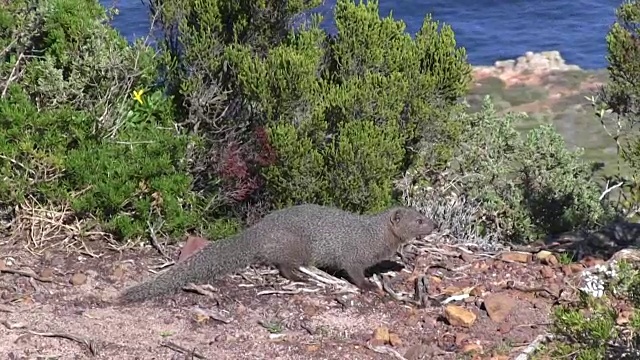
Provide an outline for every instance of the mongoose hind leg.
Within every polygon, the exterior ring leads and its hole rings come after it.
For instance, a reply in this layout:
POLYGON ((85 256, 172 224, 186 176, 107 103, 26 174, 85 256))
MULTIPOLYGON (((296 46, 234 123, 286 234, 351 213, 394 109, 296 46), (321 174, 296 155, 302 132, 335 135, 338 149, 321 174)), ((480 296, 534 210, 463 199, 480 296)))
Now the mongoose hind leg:
POLYGON ((278 264, 275 266, 279 269, 280 275, 289 280, 293 282, 302 282, 305 280, 304 279, 294 273, 294 268, 296 267, 286 264, 278 264))
POLYGON ((363 268, 353 266, 347 269, 345 269, 351 280, 355 285, 363 291, 377 291, 378 287, 373 283, 366 279, 363 268))

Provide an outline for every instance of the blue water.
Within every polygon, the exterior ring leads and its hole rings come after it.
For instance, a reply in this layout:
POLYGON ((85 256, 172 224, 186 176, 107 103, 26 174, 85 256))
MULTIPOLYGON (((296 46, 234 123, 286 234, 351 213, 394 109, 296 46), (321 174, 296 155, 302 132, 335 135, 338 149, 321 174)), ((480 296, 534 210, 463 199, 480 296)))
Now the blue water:
MULTIPOLYGON (((403 20, 407 26, 407 31, 413 34, 421 27, 425 15, 430 12, 434 19, 451 25, 455 33, 458 44, 466 48, 469 62, 475 65, 491 65, 497 60, 514 58, 530 51, 558 50, 566 61, 586 69, 606 68, 606 46, 605 37, 615 18, 615 8, 621 4, 621 0, 546 0, 542 1, 522 0, 394 0, 380 0, 380 12, 382 16, 387 16, 391 10, 394 18, 403 20)), ((120 11, 113 24, 120 32, 130 40, 148 34, 149 24, 147 8, 140 0, 119 0, 116 5, 120 11)), ((326 0, 326 4, 320 7, 319 11, 325 15, 326 28, 330 31, 334 30, 329 18, 336 1, 326 0)), ((112 6, 112 0, 100 0, 104 6, 112 6)))

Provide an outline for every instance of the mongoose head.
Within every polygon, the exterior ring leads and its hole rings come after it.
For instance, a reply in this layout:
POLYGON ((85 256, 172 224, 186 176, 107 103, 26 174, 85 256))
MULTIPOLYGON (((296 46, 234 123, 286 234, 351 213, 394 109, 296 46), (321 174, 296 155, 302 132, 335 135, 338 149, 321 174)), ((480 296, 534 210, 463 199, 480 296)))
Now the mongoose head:
POLYGON ((390 214, 390 222, 393 233, 400 238, 403 243, 418 237, 422 237, 431 234, 436 227, 434 222, 421 213, 414 209, 405 207, 393 208, 390 214))

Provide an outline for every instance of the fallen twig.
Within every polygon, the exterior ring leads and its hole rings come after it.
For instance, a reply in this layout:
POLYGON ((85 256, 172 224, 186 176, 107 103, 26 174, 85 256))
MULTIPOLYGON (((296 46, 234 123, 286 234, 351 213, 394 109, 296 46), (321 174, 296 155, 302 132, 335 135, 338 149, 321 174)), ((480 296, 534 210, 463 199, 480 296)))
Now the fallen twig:
POLYGON ((532 342, 524 349, 522 351, 514 360, 528 360, 530 356, 529 355, 536 351, 542 344, 542 343, 553 339, 553 334, 541 334, 532 342))
POLYGON ((8 273, 27 277, 32 278, 38 281, 43 282, 52 282, 52 278, 44 278, 39 276, 33 272, 31 271, 27 271, 14 269, 0 268, 0 273, 8 273))
POLYGON ((232 320, 222 316, 214 312, 199 308, 194 308, 194 312, 220 322, 227 324, 231 323, 232 320))
MULTIPOLYGON (((150 221, 147 221, 147 223, 149 231, 151 244, 165 259, 167 259, 171 260, 171 258, 166 252, 164 248, 159 244, 156 235, 157 228, 152 225, 150 221)), ((158 227, 158 228, 162 226, 162 222, 158 227)))
POLYGON ((292 290, 268 290, 262 291, 257 293, 258 296, 263 295, 277 294, 292 295, 298 294, 303 292, 308 293, 312 293, 317 292, 321 289, 315 288, 317 289, 299 288, 298 289, 292 290))
POLYGON ((48 337, 56 337, 63 338, 77 342, 85 345, 94 356, 98 354, 97 344, 93 341, 87 338, 78 335, 63 333, 43 333, 29 330, 28 333, 39 336, 48 337))
POLYGON ((197 293, 201 295, 203 295, 213 299, 216 299, 215 294, 214 296, 215 289, 214 287, 208 284, 197 285, 193 283, 190 283, 185 286, 182 289, 186 291, 192 291, 197 293))
POLYGON ((188 350, 172 342, 166 341, 168 342, 163 342, 162 341, 161 346, 166 347, 172 350, 182 354, 198 358, 199 359, 208 359, 205 357, 195 352, 195 350, 188 350))
POLYGON ((397 301, 402 301, 410 303, 414 305, 420 306, 422 302, 412 299, 407 296, 403 296, 397 293, 389 286, 387 282, 383 281, 381 281, 382 287, 383 290, 397 301))
POLYGON ((373 346, 369 343, 367 343, 366 346, 369 349, 377 353, 386 354, 391 355, 397 359, 402 360, 407 360, 407 359, 395 350, 387 346, 373 346))

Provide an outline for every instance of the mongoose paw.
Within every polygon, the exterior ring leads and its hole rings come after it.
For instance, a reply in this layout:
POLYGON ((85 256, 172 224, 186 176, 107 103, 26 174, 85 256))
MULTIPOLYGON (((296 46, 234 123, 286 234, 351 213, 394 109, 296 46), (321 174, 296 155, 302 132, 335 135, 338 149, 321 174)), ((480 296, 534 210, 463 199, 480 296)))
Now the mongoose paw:
POLYGON ((364 280, 358 287, 364 292, 377 292, 379 289, 377 285, 369 281, 364 280))
POLYGON ((303 282, 304 280, 299 276, 295 274, 292 267, 283 265, 279 265, 278 268, 280 275, 289 280, 292 282, 303 282))

